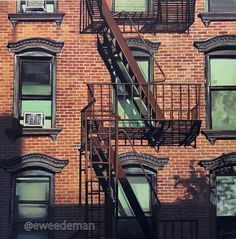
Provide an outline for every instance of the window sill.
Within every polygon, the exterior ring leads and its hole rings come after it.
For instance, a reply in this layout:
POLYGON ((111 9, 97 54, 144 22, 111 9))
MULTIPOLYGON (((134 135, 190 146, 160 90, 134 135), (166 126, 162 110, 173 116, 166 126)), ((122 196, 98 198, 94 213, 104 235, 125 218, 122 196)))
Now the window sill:
POLYGON ((8 129, 5 131, 6 133, 9 138, 14 140, 19 137, 30 136, 47 136, 51 137, 54 142, 56 141, 59 134, 62 130, 61 128, 29 128, 17 127, 19 128, 14 128, 8 129))
POLYGON ((14 29, 18 23, 18 22, 33 21, 54 21, 58 27, 59 26, 60 26, 64 17, 65 13, 10 13, 9 15, 8 13, 8 18, 11 22, 14 29))
POLYGON ((236 21, 236 13, 232 12, 207 12, 205 13, 200 13, 198 16, 202 21, 207 28, 211 22, 216 21, 236 21))
POLYGON ((223 131, 215 130, 205 130, 200 132, 209 140, 211 144, 213 144, 217 141, 215 140, 222 139, 236 139, 236 130, 221 130, 223 131))

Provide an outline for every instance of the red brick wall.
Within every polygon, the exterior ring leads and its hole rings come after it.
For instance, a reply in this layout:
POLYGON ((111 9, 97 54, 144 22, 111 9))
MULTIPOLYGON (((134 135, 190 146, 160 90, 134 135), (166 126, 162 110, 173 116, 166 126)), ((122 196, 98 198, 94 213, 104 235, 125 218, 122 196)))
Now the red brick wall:
MULTIPOLYGON (((0 60, 0 159, 9 159, 24 154, 35 152, 49 155, 57 158, 68 159, 69 163, 61 173, 56 175, 55 194, 55 202, 58 206, 63 205, 74 205, 78 203, 78 199, 80 183, 78 179, 79 165, 79 157, 78 146, 80 142, 80 110, 87 104, 87 91, 85 83, 90 82, 101 82, 110 80, 108 72, 96 48, 96 35, 80 34, 79 30, 80 14, 80 5, 78 0, 59 0, 59 11, 65 13, 65 18, 59 28, 52 22, 20 22, 14 30, 8 19, 8 13, 14 13, 16 9, 16 3, 10 0, 6 1, 2 0, 0 4, 0 60), (56 125, 63 129, 55 143, 48 137, 23 137, 13 141, 6 136, 5 129, 10 128, 13 109, 14 56, 6 48, 8 41, 15 41, 32 37, 42 37, 65 42, 63 52, 57 55, 56 125)), ((158 175, 158 195, 163 205, 163 217, 168 217, 170 212, 174 218, 174 212, 187 218, 191 215, 195 218, 200 220, 202 227, 202 233, 207 239, 208 203, 208 193, 206 188, 205 192, 199 192, 198 184, 201 183, 208 187, 203 169, 196 165, 200 160, 212 158, 224 153, 235 151, 236 142, 232 140, 218 140, 215 145, 211 145, 204 136, 200 135, 197 140, 197 148, 162 147, 158 153, 148 147, 139 147, 138 151, 152 154, 157 157, 166 157, 170 158, 168 165, 158 175), (178 177, 188 182, 194 189, 194 196, 181 184, 175 185, 178 177)), ((203 11, 203 0, 196 2, 196 13, 195 22, 190 28, 188 34, 172 34, 168 33, 155 35, 145 34, 145 39, 161 42, 157 58, 167 77, 167 82, 176 82, 180 83, 193 82, 204 84, 204 55, 192 46, 195 40, 203 39, 222 34, 234 34, 236 29, 236 22, 223 22, 211 23, 207 29, 196 15, 203 11)), ((9 213, 9 201, 6 197, 10 195, 10 182, 7 174, 0 171, 1 184, 0 201, 1 214, 0 219, 0 238, 5 239, 8 231, 6 218, 9 213)), ((202 117, 203 121, 202 130, 205 126, 204 117, 204 107, 202 107, 202 117)), ((158 80, 158 69, 155 68, 155 80, 158 80)), ((125 36, 137 36, 131 34, 125 36)))

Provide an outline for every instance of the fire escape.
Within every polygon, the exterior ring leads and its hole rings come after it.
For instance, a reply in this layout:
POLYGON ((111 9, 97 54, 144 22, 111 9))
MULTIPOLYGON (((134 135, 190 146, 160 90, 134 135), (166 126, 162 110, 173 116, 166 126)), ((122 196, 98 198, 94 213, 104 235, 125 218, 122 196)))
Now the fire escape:
MULTIPOLYGON (((86 238, 96 239, 105 238, 109 239, 115 238, 117 227, 117 220, 119 212, 118 183, 122 188, 130 206, 143 233, 143 238, 149 239, 156 238, 155 229, 150 223, 142 209, 118 159, 119 148, 127 146, 134 152, 145 177, 155 195, 154 190, 134 146, 149 146, 158 150, 160 146, 194 146, 196 138, 199 133, 201 124, 200 117, 200 93, 201 89, 199 84, 170 84, 151 82, 147 82, 125 40, 123 33, 132 32, 144 33, 175 32, 181 33, 186 32, 194 20, 194 14, 195 0, 153 0, 152 11, 145 12, 111 12, 106 0, 81 0, 81 33, 92 33, 97 34, 97 48, 111 76, 111 83, 88 83, 88 103, 81 113, 80 181, 86 181, 80 192, 80 200, 85 202, 86 219, 90 223, 94 222, 96 229, 92 231, 86 231, 86 238), (122 115, 119 113, 121 108, 125 112, 130 112, 122 115)), ((157 196, 156 203, 160 206, 157 196)))

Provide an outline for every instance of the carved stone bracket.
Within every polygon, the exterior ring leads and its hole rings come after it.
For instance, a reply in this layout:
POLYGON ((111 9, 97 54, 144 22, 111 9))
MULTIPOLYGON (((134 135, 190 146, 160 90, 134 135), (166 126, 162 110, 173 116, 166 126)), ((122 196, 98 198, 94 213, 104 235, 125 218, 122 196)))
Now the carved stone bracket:
POLYGON ((217 36, 209 38, 205 40, 197 41, 194 42, 194 46, 200 51, 198 52, 203 52, 205 53, 210 51, 216 48, 221 47, 236 47, 236 35, 219 35, 221 36, 217 36))
POLYGON ((21 40, 14 42, 9 42, 7 46, 7 47, 11 53, 18 53, 25 50, 29 49, 36 48, 44 49, 52 53, 59 53, 62 51, 64 44, 64 42, 60 42, 49 39, 43 38, 29 38, 21 40))
POLYGON ((14 159, 4 160, 0 160, 0 168, 4 169, 8 172, 13 173, 29 168, 40 168, 48 170, 54 173, 58 173, 62 171, 63 168, 67 165, 69 161, 67 160, 61 160, 45 155, 36 153, 32 153, 30 154, 29 154, 13 158, 14 159))

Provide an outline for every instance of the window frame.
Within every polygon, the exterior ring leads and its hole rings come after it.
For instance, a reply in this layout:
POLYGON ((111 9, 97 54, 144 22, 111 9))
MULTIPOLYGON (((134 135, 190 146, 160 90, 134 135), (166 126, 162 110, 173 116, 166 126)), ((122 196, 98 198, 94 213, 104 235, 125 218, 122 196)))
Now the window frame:
MULTIPOLYGON (((154 211, 157 205, 155 202, 156 199, 154 195, 152 190, 150 188, 150 207, 151 211, 150 212, 144 212, 145 216, 147 213, 150 214, 145 217, 149 218, 153 218, 154 211)), ((145 175, 143 175, 143 173, 138 171, 135 167, 130 167, 130 171, 131 170, 134 172, 129 172, 129 169, 128 169, 126 174, 127 178, 132 177, 144 177, 145 179, 145 175)), ((157 191, 157 178, 156 174, 148 172, 147 175, 149 178, 150 182, 151 182, 153 187, 156 193, 157 191)), ((121 219, 134 219, 136 218, 135 214, 134 216, 125 215, 127 216, 122 216, 118 215, 118 218, 121 219)), ((119 199, 119 195, 118 193, 118 197, 119 199)))
MULTIPOLYGON (((141 48, 137 47, 134 47, 130 46, 130 50, 131 50, 133 55, 138 65, 138 63, 137 61, 142 60, 147 60, 148 62, 148 81, 146 82, 153 82, 154 80, 154 62, 150 54, 146 51, 141 48)), ((118 101, 116 104, 116 97, 118 97, 117 101, 118 100, 119 102, 119 98, 124 100, 128 100, 130 98, 126 96, 124 98, 124 94, 120 94, 118 93, 115 97, 113 92, 113 108, 115 112, 117 107, 117 109, 119 117, 120 120, 121 118, 120 125, 123 126, 128 127, 132 127, 136 126, 137 127, 140 122, 138 124, 138 121, 136 122, 133 121, 125 122, 126 117, 122 117, 120 116, 125 116, 125 114, 119 115, 119 110, 118 101), (122 121, 123 120, 125 121, 122 121)), ((140 70, 142 73, 141 67, 140 70)), ((134 113, 131 114, 134 116, 134 113)), ((132 109, 135 110, 135 109, 136 108, 132 109)), ((144 77, 145 79, 145 76, 144 77)), ((142 122, 141 123, 142 125, 142 122)))
POLYGON ((30 11, 24 11, 22 7, 23 4, 25 4, 26 0, 17 0, 16 7, 18 13, 24 13, 28 14, 32 13, 34 14, 49 13, 57 13, 58 7, 58 0, 43 0, 45 1, 45 5, 47 5, 49 3, 53 3, 53 12, 41 11, 34 11, 36 12, 30 11))
MULTIPOLYGON (((24 225, 25 222, 16 222, 16 208, 17 204, 16 193, 16 184, 17 178, 41 178, 39 177, 45 178, 49 178, 49 191, 48 210, 48 220, 46 221, 52 221, 54 215, 53 214, 53 210, 51 210, 51 208, 54 204, 55 198, 55 179, 54 174, 47 171, 45 171, 41 169, 29 169, 31 170, 27 170, 20 172, 19 172, 13 175, 12 186, 12 202, 11 211, 12 231, 12 235, 14 239, 16 239, 17 238, 16 225, 24 225)), ((48 234, 48 238, 51 238, 53 232, 49 231, 48 234)), ((29 219, 26 220, 29 221, 29 219)))
POLYGON ((217 188, 216 181, 218 176, 236 176, 236 152, 230 152, 232 153, 223 154, 215 158, 201 160, 198 164, 206 170, 209 171, 209 213, 211 237, 213 239, 217 238, 221 239, 217 236, 218 232, 217 219, 217 188))
POLYGON ((227 130, 223 129, 219 130, 216 130, 212 128, 212 107, 211 92, 215 90, 225 90, 223 89, 230 90, 235 90, 236 92, 236 83, 235 86, 211 86, 211 73, 210 60, 213 58, 235 58, 236 60, 236 50, 218 50, 220 51, 215 51, 207 54, 206 57, 206 129, 212 131, 216 131, 220 133, 221 132, 225 131, 229 131, 233 132, 235 130, 227 130))
POLYGON ((20 115, 21 109, 21 73, 20 64, 23 59, 31 59, 34 61, 40 61, 44 58, 47 57, 45 58, 51 59, 51 68, 52 66, 51 73, 51 78, 52 82, 51 84, 51 88, 52 110, 51 128, 41 128, 45 130, 47 129, 51 129, 56 128, 56 56, 42 51, 30 51, 25 53, 15 55, 15 66, 14 73, 15 71, 14 92, 14 114, 13 116, 18 120, 20 120, 21 114, 20 115))

